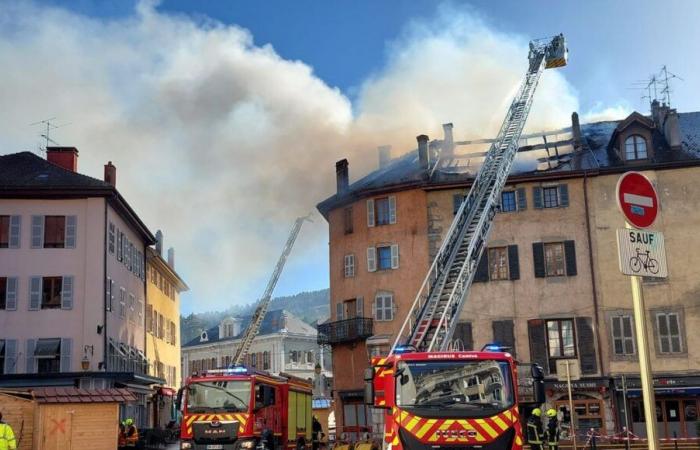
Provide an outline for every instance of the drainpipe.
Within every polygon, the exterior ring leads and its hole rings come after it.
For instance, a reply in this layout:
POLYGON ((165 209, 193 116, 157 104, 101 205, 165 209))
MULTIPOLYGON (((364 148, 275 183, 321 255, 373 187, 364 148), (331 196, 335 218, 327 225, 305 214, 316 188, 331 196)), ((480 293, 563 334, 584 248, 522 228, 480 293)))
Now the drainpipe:
MULTIPOLYGON (((107 337, 107 298, 105 294, 107 285, 107 249, 109 244, 108 237, 109 230, 108 227, 108 198, 104 197, 104 228, 105 232, 104 236, 103 257, 103 287, 102 291, 103 301, 103 326, 102 330, 103 336, 103 369, 107 371, 108 338, 107 337)), ((98 364, 98 371, 99 369, 99 362, 98 364)))
POLYGON ((600 368, 600 374, 604 373, 601 343, 599 313, 596 279, 595 275, 593 254, 592 247, 592 236, 590 222, 590 217, 587 185, 588 187, 587 176, 588 171, 584 171, 583 187, 584 193, 584 200, 586 223, 586 227, 588 239, 588 247, 589 261, 593 294, 594 318, 596 330, 595 331, 596 337, 598 344, 598 361, 600 368))

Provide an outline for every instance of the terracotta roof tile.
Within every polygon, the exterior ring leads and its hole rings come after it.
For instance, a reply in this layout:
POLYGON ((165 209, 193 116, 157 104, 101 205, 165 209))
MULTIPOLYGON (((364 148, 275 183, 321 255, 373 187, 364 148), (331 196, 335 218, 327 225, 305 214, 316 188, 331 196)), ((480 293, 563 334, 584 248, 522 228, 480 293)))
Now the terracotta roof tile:
POLYGON ((45 388, 38 388, 31 390, 37 402, 42 403, 108 403, 117 402, 119 403, 136 401, 136 397, 127 389, 106 389, 94 390, 71 388, 54 388, 49 387, 45 388))

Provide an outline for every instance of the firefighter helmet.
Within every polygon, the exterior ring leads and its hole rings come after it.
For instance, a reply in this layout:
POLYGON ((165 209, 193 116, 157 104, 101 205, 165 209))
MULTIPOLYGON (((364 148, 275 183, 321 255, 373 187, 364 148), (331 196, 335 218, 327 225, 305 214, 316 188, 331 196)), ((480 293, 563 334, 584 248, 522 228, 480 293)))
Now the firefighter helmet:
POLYGON ((555 409, 551 408, 547 410, 546 415, 549 417, 556 417, 557 415, 557 413, 555 409))
POLYGON ((542 412, 540 408, 534 408, 532 411, 532 415, 539 417, 541 416, 542 412))

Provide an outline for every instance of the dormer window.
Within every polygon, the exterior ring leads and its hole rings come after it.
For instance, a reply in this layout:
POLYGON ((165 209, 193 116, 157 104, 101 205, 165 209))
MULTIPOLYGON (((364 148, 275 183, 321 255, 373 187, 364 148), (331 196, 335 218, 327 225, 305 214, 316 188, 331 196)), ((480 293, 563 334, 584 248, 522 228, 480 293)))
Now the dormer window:
POLYGON ((647 159, 647 151, 646 140, 642 136, 638 135, 630 135, 625 141, 625 159, 628 161, 632 160, 636 160, 647 159))
POLYGON ((208 335, 206 331, 202 331, 201 335, 200 336, 200 342, 204 342, 208 341, 208 335))

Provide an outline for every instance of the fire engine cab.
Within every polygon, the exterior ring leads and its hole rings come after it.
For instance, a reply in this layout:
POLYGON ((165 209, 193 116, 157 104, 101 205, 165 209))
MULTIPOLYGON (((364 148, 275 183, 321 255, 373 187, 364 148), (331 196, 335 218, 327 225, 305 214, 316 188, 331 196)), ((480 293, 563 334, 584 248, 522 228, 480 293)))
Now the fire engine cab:
POLYGON ((181 450, 248 450, 258 448, 268 450, 302 449, 311 448, 312 436, 312 387, 308 381, 286 374, 276 376, 242 366, 225 369, 210 370, 190 376, 178 394, 178 403, 182 411, 181 434, 181 450))

